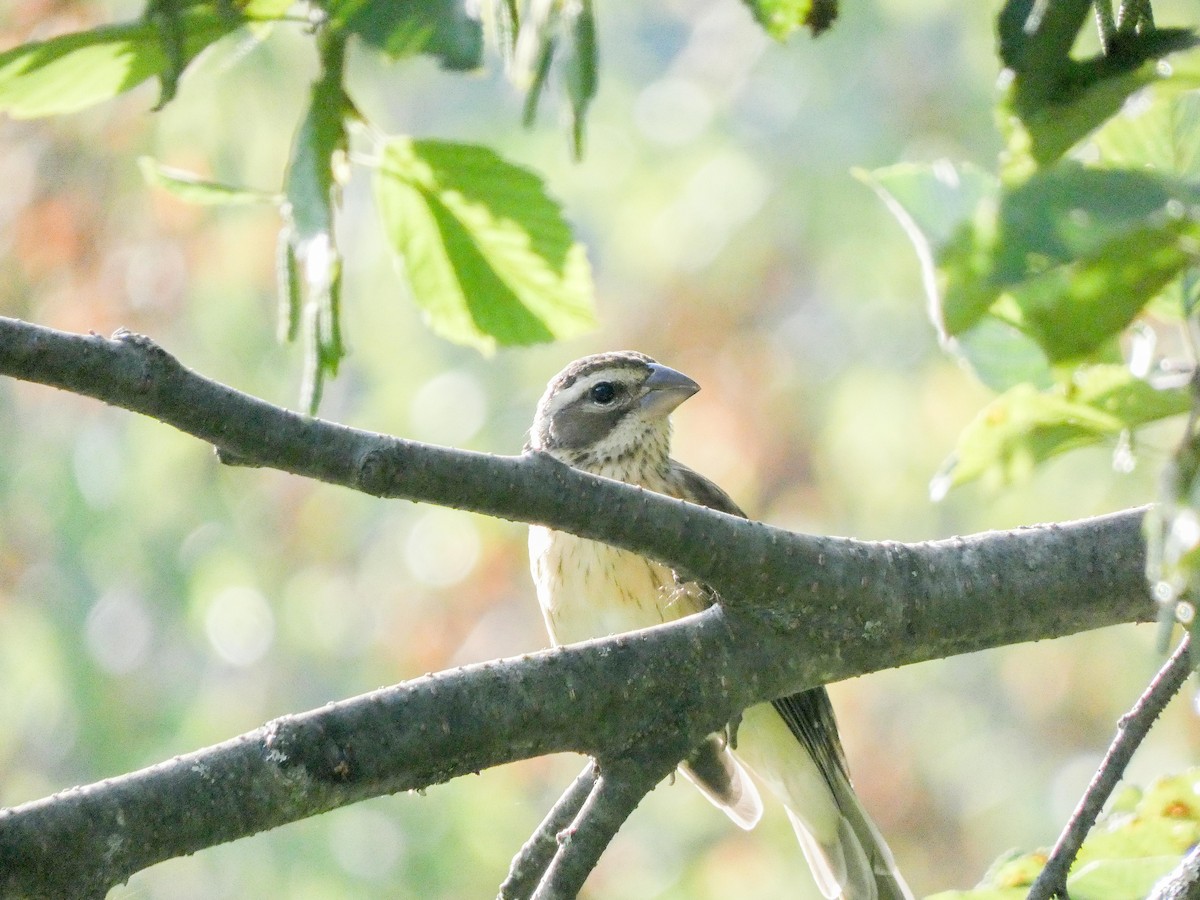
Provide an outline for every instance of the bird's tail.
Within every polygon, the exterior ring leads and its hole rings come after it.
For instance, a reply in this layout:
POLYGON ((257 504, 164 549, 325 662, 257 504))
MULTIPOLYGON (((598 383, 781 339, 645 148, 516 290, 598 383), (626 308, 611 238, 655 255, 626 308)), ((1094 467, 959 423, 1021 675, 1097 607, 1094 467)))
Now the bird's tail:
POLYGON ((806 856, 812 865, 814 852, 824 858, 824 862, 836 871, 844 872, 841 891, 825 894, 831 900, 839 897, 845 900, 913 900, 913 895, 897 868, 894 858, 882 836, 844 775, 839 771, 831 780, 831 787, 836 804, 842 815, 835 847, 818 845, 802 820, 789 808, 788 813, 806 856))

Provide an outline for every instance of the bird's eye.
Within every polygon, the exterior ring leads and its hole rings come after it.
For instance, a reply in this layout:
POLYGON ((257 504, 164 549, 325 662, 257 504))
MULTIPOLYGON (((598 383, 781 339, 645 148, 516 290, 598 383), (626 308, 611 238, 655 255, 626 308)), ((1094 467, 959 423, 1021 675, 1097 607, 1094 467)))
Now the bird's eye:
POLYGON ((616 388, 611 382, 599 382, 592 387, 589 392, 590 399, 594 402, 601 405, 607 405, 613 401, 617 392, 616 388))

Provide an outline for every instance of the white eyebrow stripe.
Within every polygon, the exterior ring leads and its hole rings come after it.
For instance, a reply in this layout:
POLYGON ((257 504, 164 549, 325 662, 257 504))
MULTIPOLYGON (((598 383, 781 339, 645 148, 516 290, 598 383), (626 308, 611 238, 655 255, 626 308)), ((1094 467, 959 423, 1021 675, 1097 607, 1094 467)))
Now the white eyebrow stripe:
POLYGON ((556 409, 562 409, 581 401, 596 384, 605 381, 621 383, 628 387, 637 382, 637 373, 611 370, 600 370, 578 379, 566 390, 559 394, 556 409))

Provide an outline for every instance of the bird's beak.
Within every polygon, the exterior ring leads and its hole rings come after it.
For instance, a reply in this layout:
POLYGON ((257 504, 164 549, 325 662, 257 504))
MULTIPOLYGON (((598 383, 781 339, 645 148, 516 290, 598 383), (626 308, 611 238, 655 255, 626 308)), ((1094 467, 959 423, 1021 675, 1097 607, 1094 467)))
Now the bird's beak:
POLYGON ((646 393, 640 401, 640 407, 651 415, 666 416, 687 399, 700 390, 700 386, 689 377, 675 370, 657 363, 650 363, 651 376, 644 382, 646 393))

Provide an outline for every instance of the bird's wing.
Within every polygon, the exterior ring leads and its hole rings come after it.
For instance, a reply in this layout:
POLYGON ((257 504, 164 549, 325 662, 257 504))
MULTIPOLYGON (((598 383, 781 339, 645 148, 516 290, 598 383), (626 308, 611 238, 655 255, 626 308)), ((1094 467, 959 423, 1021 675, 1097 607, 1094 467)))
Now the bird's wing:
POLYGON ((666 492, 670 495, 738 517, 747 518, 745 513, 724 490, 708 479, 687 466, 674 460, 670 460, 670 481, 672 488, 666 492))
MULTIPOLYGON (((817 687, 775 700, 773 705, 797 739, 816 761, 832 790, 842 778, 849 780, 848 770, 838 733, 834 712, 824 687, 817 687)), ((679 488, 671 492, 677 497, 742 518, 747 518, 746 514, 726 492, 714 483, 685 465, 671 460, 672 480, 679 488)))
MULTIPOLYGON (((731 765, 740 769, 742 760, 782 799, 821 892, 827 897, 851 900, 911 900, 912 895, 896 867, 891 852, 853 791, 832 705, 823 685, 774 700, 770 706, 779 717, 765 717, 766 703, 745 711, 743 729, 751 739, 744 752, 732 754, 712 735, 682 770, 739 824, 738 816, 714 789, 722 786, 718 768, 711 777, 698 763, 704 759, 721 762, 725 771, 731 765), (776 735, 781 732, 794 737, 804 754, 787 749, 776 735), (711 754, 719 748, 728 762, 711 754), (778 719, 786 725, 786 732, 779 728, 778 719)), ((679 487, 674 495, 738 517, 747 517, 725 491, 690 468, 672 461, 673 482, 679 487)), ((714 602, 718 595, 709 588, 705 592, 714 602)))
POLYGON ((726 813, 735 824, 746 830, 753 828, 761 818, 763 807, 759 793, 752 779, 741 764, 728 748, 723 735, 711 734, 680 764, 679 769, 700 791, 712 803, 726 813))

